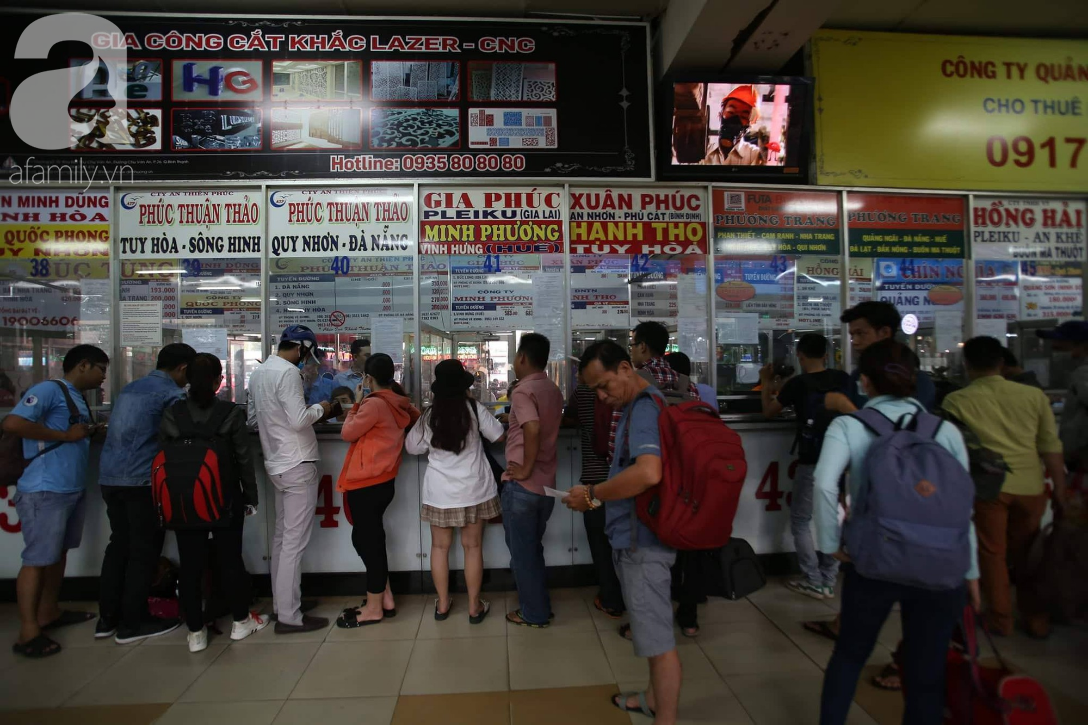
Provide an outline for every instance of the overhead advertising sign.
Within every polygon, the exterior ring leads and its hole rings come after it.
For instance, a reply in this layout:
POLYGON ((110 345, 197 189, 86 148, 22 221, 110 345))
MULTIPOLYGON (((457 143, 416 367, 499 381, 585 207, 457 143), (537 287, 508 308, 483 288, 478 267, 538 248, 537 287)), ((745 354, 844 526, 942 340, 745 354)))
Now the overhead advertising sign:
POLYGON ((707 254, 706 236, 705 193, 703 189, 658 187, 613 189, 587 188, 571 188, 570 193, 570 229, 572 254, 653 254, 707 254))
POLYGON ((58 332, 69 331, 82 320, 108 325, 108 314, 88 314, 91 307, 97 309, 102 301, 100 287, 94 295, 89 292, 92 282, 108 283, 110 194, 103 192, 5 190, 0 196, 0 323, 3 327, 58 332))
POLYGON ((1084 262, 1086 253, 1086 226, 1088 204, 1082 200, 1036 199, 1016 197, 974 197, 971 210, 972 228, 971 250, 974 259, 991 260, 1024 260, 1051 261, 1059 264, 1067 262, 1084 262))
POLYGON ((332 188, 312 190, 277 190, 269 194, 269 219, 270 253, 272 257, 309 257, 414 255, 416 231, 412 188, 361 187, 357 188, 332 188))
POLYGON ((887 194, 847 193, 847 219, 850 256, 867 258, 902 256, 936 258, 962 258, 965 254, 965 202, 961 196, 918 196, 887 194))
POLYGON ((720 255, 772 255, 783 254, 836 255, 841 253, 841 236, 839 214, 838 194, 830 192, 787 192, 714 188, 713 196, 714 251, 720 255))
POLYGON ((420 254, 486 255, 562 253, 564 247, 563 190, 557 187, 527 188, 462 188, 430 189, 421 194, 421 227, 420 254))
POLYGON ((1088 41, 922 35, 830 30, 819 30, 812 38, 812 60, 820 111, 817 115, 817 183, 889 187, 1047 191, 1088 190, 1088 158, 1083 154, 1088 137, 1088 103, 1082 93, 1088 78, 1088 41))
POLYGON ((260 258, 262 254, 263 225, 261 216, 264 205, 259 190, 193 191, 127 191, 120 194, 119 245, 121 259, 231 258, 248 257, 260 258))
MULTIPOLYGON (((85 178, 112 183, 181 179, 273 179, 596 178, 652 179, 649 29, 645 23, 421 19, 417 18, 229 18, 225 16, 169 16, 132 14, 105 17, 122 31, 87 38, 100 69, 83 88, 72 88, 68 109, 69 147, 64 151, 42 151, 17 136, 7 114, 0 115, 0 146, 4 170, 21 180, 32 174, 31 166, 77 165, 85 178), (128 109, 116 108, 113 101, 128 98, 128 109)), ((0 60, 0 77, 14 90, 47 70, 77 68, 93 61, 83 45, 80 54, 0 60)), ((38 15, 4 13, 0 19, 14 41, 38 15)))

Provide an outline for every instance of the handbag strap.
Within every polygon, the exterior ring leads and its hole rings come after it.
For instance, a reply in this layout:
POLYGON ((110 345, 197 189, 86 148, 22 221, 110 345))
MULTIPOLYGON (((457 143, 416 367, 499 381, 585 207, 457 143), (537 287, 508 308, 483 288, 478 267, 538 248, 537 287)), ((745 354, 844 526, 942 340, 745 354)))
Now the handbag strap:
MULTIPOLYGON (((999 712, 1009 712, 1013 709, 1011 704, 999 696, 992 695, 987 691, 982 682, 980 668, 978 661, 978 643, 975 617, 973 608, 969 604, 964 607, 963 625, 967 654, 967 658, 973 686, 977 695, 987 702, 988 706, 999 712)), ((992 638, 983 626, 982 629, 1002 669, 1009 671, 1008 667, 995 646, 992 638)))

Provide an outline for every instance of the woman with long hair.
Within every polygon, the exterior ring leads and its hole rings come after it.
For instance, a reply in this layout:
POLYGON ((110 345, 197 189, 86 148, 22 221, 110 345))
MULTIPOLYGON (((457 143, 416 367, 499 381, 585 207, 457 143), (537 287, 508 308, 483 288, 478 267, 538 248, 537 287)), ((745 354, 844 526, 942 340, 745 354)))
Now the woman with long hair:
POLYGON ((394 362, 388 354, 378 353, 366 359, 362 385, 372 392, 352 407, 342 427, 342 438, 351 444, 336 487, 342 493, 353 518, 352 542, 366 569, 367 599, 357 608, 347 608, 337 619, 337 627, 353 628, 377 623, 396 614, 394 598, 389 583, 389 572, 383 516, 395 495, 395 479, 402 461, 405 433, 419 417, 419 413, 394 379, 394 362))
POLYGON ((226 471, 232 472, 231 479, 224 477, 221 484, 228 488, 231 506, 227 526, 179 529, 175 532, 180 560, 179 593, 181 608, 189 630, 188 645, 191 652, 206 650, 208 638, 202 603, 202 586, 208 554, 208 535, 210 530, 214 539, 213 555, 217 558, 222 587, 232 611, 233 620, 231 640, 241 640, 267 626, 269 620, 249 611, 251 595, 242 555, 243 520, 257 511, 258 495, 244 408, 215 397, 223 381, 221 361, 214 355, 200 352, 187 366, 188 396, 165 410, 161 422, 159 438, 163 445, 210 434, 229 449, 231 461, 220 464, 220 476, 226 471))
MULTIPOLYGON (((851 510, 863 511, 868 492, 884 485, 884 481, 870 481, 865 458, 878 435, 855 416, 840 416, 828 426, 815 472, 815 508, 818 550, 833 555, 843 563, 844 578, 840 629, 833 654, 826 669, 821 702, 821 725, 838 725, 845 722, 854 697, 858 677, 870 656, 880 630, 894 604, 899 604, 903 632, 902 675, 905 693, 905 723, 941 723, 945 696, 945 669, 948 645, 968 599, 976 610, 979 603, 977 544, 970 510, 964 510, 959 524, 970 533, 958 548, 948 547, 949 556, 957 555, 970 565, 951 588, 936 589, 862 576, 849 558, 861 553, 844 550, 839 523, 839 481, 848 468, 851 510)), ((891 423, 909 426, 924 409, 914 397, 917 383, 917 358, 907 346, 889 339, 869 345, 859 358, 860 383, 869 399, 864 409, 874 409, 891 423)), ((959 430, 952 423, 940 423, 931 437, 967 470, 969 466, 968 453, 959 430)), ((921 499, 930 496, 946 483, 922 481, 915 488, 921 499)))
POLYGON ((435 366, 435 378, 431 387, 433 403, 406 437, 406 449, 412 455, 428 454, 428 466, 423 482, 421 519, 430 524, 432 540, 430 558, 432 576, 438 595, 435 601, 434 619, 441 621, 447 619, 453 604, 449 591, 449 554, 456 528, 461 530, 465 577, 469 594, 469 619, 472 624, 482 623, 490 610, 490 603, 480 598, 483 575, 482 533, 485 521, 500 515, 501 509, 496 481, 484 451, 485 441, 494 442, 504 437, 503 427, 484 406, 469 396, 475 378, 456 360, 446 360, 435 366))

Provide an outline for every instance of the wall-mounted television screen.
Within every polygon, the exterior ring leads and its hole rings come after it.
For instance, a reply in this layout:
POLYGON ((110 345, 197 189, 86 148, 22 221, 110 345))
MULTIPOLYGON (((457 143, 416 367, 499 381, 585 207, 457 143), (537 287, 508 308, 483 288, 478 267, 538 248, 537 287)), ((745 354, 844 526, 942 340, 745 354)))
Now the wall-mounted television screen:
POLYGON ((746 180, 803 182, 806 177, 810 151, 812 80, 807 78, 791 77, 744 77, 723 79, 672 78, 662 85, 658 98, 661 113, 659 125, 662 135, 658 157, 658 175, 665 179, 676 179, 736 181, 746 180))

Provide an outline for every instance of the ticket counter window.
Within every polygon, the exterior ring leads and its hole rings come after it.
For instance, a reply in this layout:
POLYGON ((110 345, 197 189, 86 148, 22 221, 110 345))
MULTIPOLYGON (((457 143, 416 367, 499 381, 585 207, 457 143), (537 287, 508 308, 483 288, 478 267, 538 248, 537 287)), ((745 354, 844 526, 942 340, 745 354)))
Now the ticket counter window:
POLYGON ((709 383, 709 337, 707 330, 706 257, 695 255, 600 255, 580 254, 571 256, 570 294, 571 298, 572 355, 576 358, 593 342, 600 339, 611 339, 626 347, 630 346, 632 329, 643 321, 655 321, 664 325, 670 332, 668 352, 683 352, 692 362, 692 379, 698 383, 709 383))
POLYGON ((547 373, 566 393, 570 387, 564 380, 567 365, 562 301, 564 297, 563 274, 563 254, 513 254, 467 255, 430 254, 421 256, 420 289, 421 330, 424 342, 423 381, 423 405, 429 404, 429 389, 435 365, 445 359, 458 358, 475 377, 473 393, 477 400, 498 410, 507 404, 509 387, 515 380, 514 359, 521 334, 535 331, 548 337, 552 347, 547 373))
MULTIPOLYGON (((111 321, 112 304, 109 279, 109 194, 103 191, 20 190, 0 193, 0 238, 4 238, 6 253, 0 268, 0 415, 10 410, 33 384, 63 376, 62 362, 68 350, 79 344, 94 344, 112 356, 111 321)), ((100 391, 89 391, 87 397, 93 409, 107 408, 112 397, 109 375, 100 391)))
POLYGON ((980 260, 975 262, 975 334, 996 337, 1004 342, 1017 361, 1020 375, 1056 394, 1066 389, 1076 363, 1067 353, 1054 352, 1049 342, 1038 337, 1037 331, 1051 328, 1065 321, 1083 318, 1083 266, 1080 262, 1055 264, 1035 261, 980 260))
POLYGON ((173 343, 186 343, 201 352, 215 353, 223 365, 224 381, 218 394, 221 399, 244 404, 248 378, 261 360, 261 259, 248 257, 231 259, 123 260, 121 266, 120 295, 122 322, 124 328, 126 314, 159 315, 162 331, 157 335, 145 330, 146 343, 122 346, 121 377, 123 385, 146 375, 156 368, 157 355, 162 346, 173 343))
POLYGON ((896 307, 901 317, 900 329, 896 331, 896 337, 906 343, 918 356, 921 369, 929 373, 937 387, 939 398, 942 389, 950 389, 964 385, 966 380, 962 364, 962 344, 965 338, 965 300, 964 263, 963 259, 879 258, 871 260, 853 260, 849 294, 851 306, 870 299, 888 302, 896 307))
POLYGON ((305 325, 313 330, 325 355, 321 363, 302 370, 308 399, 312 403, 331 399, 333 391, 348 386, 357 400, 362 379, 359 369, 369 354, 384 353, 393 358, 396 380, 414 399, 414 304, 413 255, 391 254, 367 256, 298 257, 282 256, 270 261, 268 335, 273 351, 285 327, 292 325, 305 325), (359 354, 352 356, 352 346, 358 341, 355 347, 359 354))

